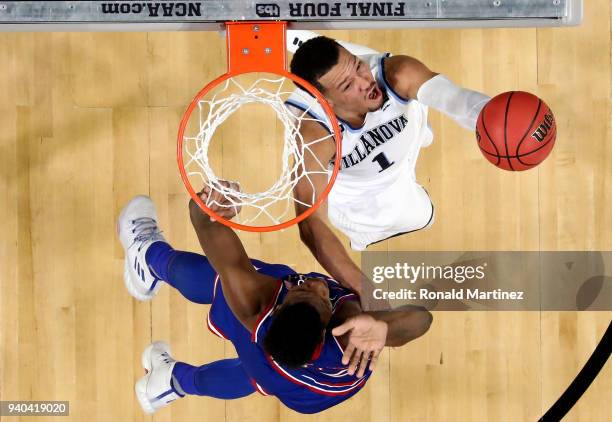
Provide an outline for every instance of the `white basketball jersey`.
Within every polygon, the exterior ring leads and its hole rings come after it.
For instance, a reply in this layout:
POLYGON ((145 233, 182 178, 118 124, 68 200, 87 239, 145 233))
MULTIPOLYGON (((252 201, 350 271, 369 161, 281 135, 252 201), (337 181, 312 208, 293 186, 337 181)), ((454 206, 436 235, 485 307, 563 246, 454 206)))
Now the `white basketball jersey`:
MULTIPOLYGON (((363 125, 356 128, 338 118, 342 133, 342 154, 338 176, 328 198, 330 220, 350 237, 353 243, 372 243, 374 238, 422 228, 431 221, 433 210, 428 196, 421 186, 416 183, 415 164, 421 147, 430 145, 433 135, 427 123, 428 107, 414 100, 404 99, 394 92, 384 75, 384 61, 389 54, 359 56, 369 66, 383 93, 384 101, 381 108, 367 114, 363 125), (357 242, 350 233, 378 233, 361 242, 357 242), (382 201, 377 207, 375 199, 388 191, 388 196, 401 196, 382 201), (395 210, 382 209, 384 203, 391 202, 396 201, 395 210), (407 221, 406 214, 414 210, 418 211, 413 221, 407 221), (389 188, 399 183, 404 187, 399 190, 389 188), (407 201, 408 211, 404 206, 407 201)), ((329 122, 317 100, 299 88, 286 101, 291 105, 307 112, 320 121, 329 122)))

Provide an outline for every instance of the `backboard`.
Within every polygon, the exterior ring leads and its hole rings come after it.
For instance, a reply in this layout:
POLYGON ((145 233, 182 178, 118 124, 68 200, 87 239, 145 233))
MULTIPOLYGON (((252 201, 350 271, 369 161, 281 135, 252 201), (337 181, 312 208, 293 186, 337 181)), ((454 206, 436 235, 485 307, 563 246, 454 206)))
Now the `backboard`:
POLYGON ((245 0, 205 0, 201 1, 0 1, 0 30, 7 31, 120 31, 221 30, 225 21, 281 20, 289 22, 289 29, 341 29, 364 28, 381 29, 415 27, 514 27, 561 26, 578 25, 582 20, 582 0, 465 0, 339 1, 245 0))

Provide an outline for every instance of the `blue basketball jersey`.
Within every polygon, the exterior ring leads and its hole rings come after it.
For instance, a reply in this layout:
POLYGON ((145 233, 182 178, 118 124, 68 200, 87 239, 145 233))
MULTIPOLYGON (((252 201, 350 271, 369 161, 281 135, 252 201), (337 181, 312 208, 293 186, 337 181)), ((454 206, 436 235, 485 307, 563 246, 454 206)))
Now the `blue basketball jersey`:
POLYGON ((263 341, 272 321, 272 314, 275 308, 282 303, 288 291, 284 283, 300 284, 304 278, 320 278, 326 281, 330 290, 330 298, 334 313, 345 300, 358 300, 358 296, 350 290, 343 287, 336 281, 324 275, 316 273, 298 274, 288 266, 268 264, 253 260, 257 272, 278 278, 278 285, 273 299, 251 333, 234 317, 224 297, 218 277, 215 281, 213 301, 208 316, 207 323, 210 330, 215 334, 232 342, 244 367, 257 391, 264 395, 274 395, 288 407, 300 413, 316 413, 333 406, 351 397, 364 386, 371 373, 368 370, 362 378, 347 373, 348 366, 341 363, 343 351, 336 338, 327 329, 324 343, 319 355, 314 360, 299 368, 286 368, 276 362, 264 352, 263 341))

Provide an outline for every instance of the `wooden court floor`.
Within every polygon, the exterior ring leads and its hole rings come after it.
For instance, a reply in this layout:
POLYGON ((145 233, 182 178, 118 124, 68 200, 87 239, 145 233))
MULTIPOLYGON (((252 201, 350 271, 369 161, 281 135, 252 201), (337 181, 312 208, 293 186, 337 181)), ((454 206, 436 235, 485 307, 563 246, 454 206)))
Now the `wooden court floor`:
MULTIPOLYGON (((275 398, 256 396, 230 402, 191 397, 172 404, 151 418, 142 413, 133 394, 133 382, 142 375, 140 353, 151 340, 169 340, 176 358, 197 364, 235 355, 232 346, 213 336, 205 327, 206 307, 189 303, 165 286, 150 304, 133 301, 122 284, 123 252, 115 234, 115 220, 123 204, 134 194, 149 194, 155 200, 164 234, 177 249, 199 250, 187 216, 187 195, 179 179, 175 162, 175 134, 182 111, 201 85, 224 71, 224 40, 215 33, 0 33, 0 299, 0 400, 69 400, 71 417, 47 420, 101 421, 341 421, 535 421, 554 403, 585 363, 610 322, 612 312, 435 313, 431 330, 422 338, 402 348, 385 351, 378 369, 365 390, 354 398, 320 415, 301 416, 283 407, 275 398)), ((471 134, 433 111, 430 118, 436 137, 432 146, 422 152, 418 167, 419 180, 430 191, 437 210, 437 220, 431 229, 378 244, 376 250, 612 250, 612 165, 610 3, 604 0, 588 0, 581 28, 545 29, 341 31, 329 34, 389 52, 411 54, 462 85, 493 95, 508 90, 530 90, 545 99, 557 115, 558 137, 552 156, 537 169, 517 175, 495 169, 481 157, 471 134)), ((240 235, 252 257, 288 264, 301 271, 319 269, 294 228, 280 233, 240 235)), ((565 420, 597 422, 611 419, 612 370, 609 362, 565 420)))

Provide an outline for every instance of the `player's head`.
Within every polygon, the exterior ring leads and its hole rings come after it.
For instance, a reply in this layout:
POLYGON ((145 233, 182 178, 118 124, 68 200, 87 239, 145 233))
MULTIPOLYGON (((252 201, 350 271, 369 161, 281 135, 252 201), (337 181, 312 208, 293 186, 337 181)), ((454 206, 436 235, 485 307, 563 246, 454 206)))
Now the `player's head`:
POLYGON ((336 113, 349 112, 363 113, 376 110, 382 105, 383 99, 382 93, 367 64, 351 53, 334 40, 324 36, 320 36, 304 42, 295 53, 291 62, 291 72, 304 79, 321 91, 336 113))
POLYGON ((264 350, 280 364, 290 367, 299 367, 312 360, 324 340, 325 329, 331 319, 332 309, 327 284, 324 280, 309 278, 301 284, 295 286, 291 285, 282 305, 275 310, 271 324, 264 340, 264 350))

